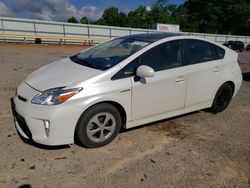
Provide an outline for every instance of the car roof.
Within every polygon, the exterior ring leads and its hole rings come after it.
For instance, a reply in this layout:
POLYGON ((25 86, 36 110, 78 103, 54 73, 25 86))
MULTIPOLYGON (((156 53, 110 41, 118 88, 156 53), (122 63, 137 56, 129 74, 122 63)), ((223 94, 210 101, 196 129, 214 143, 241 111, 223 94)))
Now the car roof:
POLYGON ((153 33, 143 34, 139 34, 131 35, 122 37, 120 38, 131 39, 141 41, 149 42, 152 43, 159 40, 166 38, 178 36, 185 36, 185 35, 178 33, 166 33, 161 32, 157 33, 153 33))

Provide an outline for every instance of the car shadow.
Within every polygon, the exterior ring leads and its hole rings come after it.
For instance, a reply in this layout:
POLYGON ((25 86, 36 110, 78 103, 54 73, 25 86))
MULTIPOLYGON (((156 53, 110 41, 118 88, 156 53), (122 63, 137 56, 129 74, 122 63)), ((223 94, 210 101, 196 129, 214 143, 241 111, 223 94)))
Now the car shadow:
POLYGON ((242 74, 244 82, 245 81, 250 81, 250 72, 246 72, 242 74))
POLYGON ((31 188, 33 187, 29 184, 25 184, 18 186, 18 188, 31 188))
MULTIPOLYGON (((181 118, 182 117, 183 117, 194 114, 201 112, 199 111, 195 111, 193 112, 192 112, 185 114, 169 118, 164 119, 162 120, 156 121, 141 125, 131 128, 127 129, 123 128, 120 130, 120 134, 132 131, 143 128, 158 124, 169 121, 181 118)), ((207 112, 210 110, 200 110, 203 111, 207 112)))

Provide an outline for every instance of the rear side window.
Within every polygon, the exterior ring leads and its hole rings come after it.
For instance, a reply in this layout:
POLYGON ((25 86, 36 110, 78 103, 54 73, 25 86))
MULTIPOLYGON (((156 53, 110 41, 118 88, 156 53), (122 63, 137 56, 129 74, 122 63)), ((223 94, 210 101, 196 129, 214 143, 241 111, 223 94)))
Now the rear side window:
POLYGON ((195 40, 191 39, 193 40, 186 40, 186 64, 190 65, 193 64, 201 63, 214 60, 216 59, 214 55, 214 52, 212 44, 209 43, 204 41, 199 40, 195 40))
POLYGON ((223 59, 225 55, 225 50, 222 48, 218 46, 214 45, 213 44, 215 53, 216 56, 216 59, 223 59))
POLYGON ((181 59, 182 55, 181 50, 181 41, 179 40, 175 41, 167 42, 165 43, 160 45, 153 48, 141 55, 140 60, 140 65, 146 65, 152 68, 156 71, 159 71, 177 67, 181 66, 181 59))

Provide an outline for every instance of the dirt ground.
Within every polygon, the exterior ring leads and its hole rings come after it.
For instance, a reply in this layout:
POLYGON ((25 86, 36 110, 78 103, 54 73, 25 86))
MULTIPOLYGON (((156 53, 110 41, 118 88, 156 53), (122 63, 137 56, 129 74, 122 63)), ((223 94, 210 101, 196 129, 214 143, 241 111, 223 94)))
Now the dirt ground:
POLYGON ((88 149, 75 145, 49 148, 23 142, 18 136, 14 125, 9 102, 10 97, 14 95, 15 89, 22 80, 34 70, 41 66, 83 50, 83 46, 38 45, 32 44, 6 44, 0 43, 0 141, 0 187, 18 187, 24 185, 32 187, 159 187, 250 187, 250 65, 244 64, 250 61, 250 53, 243 52, 240 56, 241 66, 244 73, 244 82, 238 94, 225 112, 216 115, 205 111, 196 112, 122 132, 114 142, 107 146, 96 149, 88 149))

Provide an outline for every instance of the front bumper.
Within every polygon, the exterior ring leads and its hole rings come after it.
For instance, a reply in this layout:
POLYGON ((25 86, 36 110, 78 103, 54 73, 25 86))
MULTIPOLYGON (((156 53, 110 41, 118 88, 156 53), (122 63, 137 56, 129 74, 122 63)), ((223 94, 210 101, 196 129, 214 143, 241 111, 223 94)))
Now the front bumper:
POLYGON ((32 88, 25 83, 22 83, 18 88, 16 96, 11 99, 11 105, 14 118, 15 125, 17 129, 21 136, 27 139, 31 139, 35 142, 45 145, 62 145, 74 143, 74 132, 77 121, 81 114, 82 109, 77 105, 73 105, 70 103, 65 103, 58 105, 51 106, 32 104, 31 101, 32 98, 40 92, 32 88), (47 135, 45 129, 44 124, 44 120, 48 120, 50 123, 50 128, 49 135, 47 135), (27 100, 25 102, 23 98, 27 100))
POLYGON ((14 117, 14 122, 18 131, 21 135, 23 137, 26 139, 32 139, 32 133, 30 131, 24 118, 16 112, 15 107, 14 99, 12 97, 10 101, 11 103, 11 105, 12 113, 14 117))

